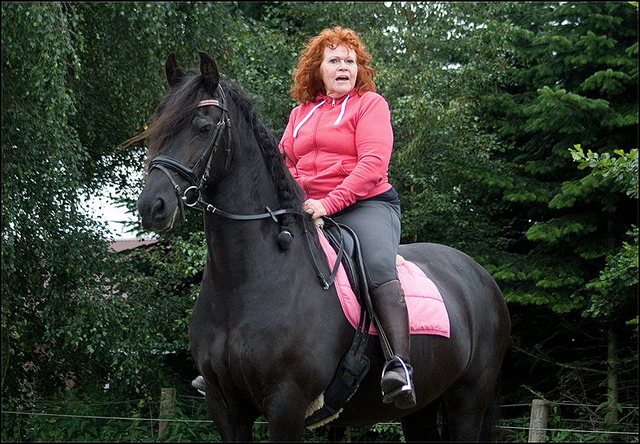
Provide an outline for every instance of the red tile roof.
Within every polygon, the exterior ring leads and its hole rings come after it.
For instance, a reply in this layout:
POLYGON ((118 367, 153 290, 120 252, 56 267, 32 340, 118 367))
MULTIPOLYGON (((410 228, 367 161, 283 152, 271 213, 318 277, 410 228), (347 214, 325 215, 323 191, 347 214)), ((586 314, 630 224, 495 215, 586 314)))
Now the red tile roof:
POLYGON ((145 239, 134 238, 130 239, 117 239, 110 245, 110 249, 115 252, 118 252, 135 248, 145 245, 153 244, 157 242, 157 239, 145 239))

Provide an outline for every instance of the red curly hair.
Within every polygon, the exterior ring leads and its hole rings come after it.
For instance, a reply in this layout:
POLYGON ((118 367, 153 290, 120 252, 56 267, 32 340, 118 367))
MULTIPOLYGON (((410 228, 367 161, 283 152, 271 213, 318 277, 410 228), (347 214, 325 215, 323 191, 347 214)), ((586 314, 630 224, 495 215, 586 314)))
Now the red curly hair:
POLYGON ((373 79, 375 71, 369 64, 372 58, 356 33, 352 29, 339 27, 326 28, 318 35, 310 39, 299 59, 297 67, 293 74, 293 85, 290 91, 291 97, 300 103, 305 103, 313 101, 319 93, 324 93, 325 89, 320 72, 320 66, 324 57, 324 51, 326 47, 334 48, 339 45, 343 45, 355 52, 358 70, 355 87, 359 92, 366 91, 376 92, 376 86, 373 79))

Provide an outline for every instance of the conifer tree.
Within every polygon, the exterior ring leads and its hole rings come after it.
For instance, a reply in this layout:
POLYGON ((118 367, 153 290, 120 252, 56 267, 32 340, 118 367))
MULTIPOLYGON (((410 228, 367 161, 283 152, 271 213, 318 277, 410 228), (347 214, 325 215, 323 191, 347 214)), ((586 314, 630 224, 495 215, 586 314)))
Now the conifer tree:
POLYGON ((484 123, 487 129, 495 132, 504 148, 492 157, 502 175, 486 177, 486 202, 508 229, 504 234, 511 239, 502 255, 496 255, 490 270, 500 282, 510 303, 546 307, 552 313, 590 320, 614 342, 619 334, 630 340, 629 323, 637 325, 637 312, 635 308, 638 264, 637 251, 637 170, 637 9, 628 2, 588 2, 516 4, 509 17, 514 26, 511 71, 502 93, 485 96, 484 123))

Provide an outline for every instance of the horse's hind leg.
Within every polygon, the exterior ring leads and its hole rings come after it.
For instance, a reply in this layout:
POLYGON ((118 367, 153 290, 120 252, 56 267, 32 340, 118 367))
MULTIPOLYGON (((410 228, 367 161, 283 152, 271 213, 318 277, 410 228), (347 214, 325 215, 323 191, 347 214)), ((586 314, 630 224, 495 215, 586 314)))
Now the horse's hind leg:
POLYGON ((446 393, 443 398, 447 413, 447 422, 448 438, 453 441, 478 441, 485 412, 493 398, 493 385, 482 380, 478 380, 459 384, 446 393))
POLYGON ((438 410, 440 403, 440 398, 425 407, 402 418, 401 421, 405 442, 416 441, 440 441, 441 437, 438 427, 438 410))
POLYGON ((346 432, 346 426, 328 425, 324 427, 326 427, 328 441, 332 442, 336 442, 341 441, 345 438, 346 432))

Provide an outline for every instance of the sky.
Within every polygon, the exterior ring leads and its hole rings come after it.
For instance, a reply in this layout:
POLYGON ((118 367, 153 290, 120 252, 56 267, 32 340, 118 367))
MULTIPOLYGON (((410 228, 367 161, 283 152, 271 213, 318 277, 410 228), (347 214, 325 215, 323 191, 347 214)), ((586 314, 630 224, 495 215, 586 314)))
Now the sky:
POLYGON ((111 235, 116 239, 135 238, 135 233, 125 233, 125 226, 118 221, 126 221, 135 220, 136 215, 127 214, 125 208, 121 208, 115 205, 112 200, 108 198, 110 189, 103 190, 99 195, 93 196, 89 203, 88 211, 94 218, 100 222, 107 223, 111 235))

